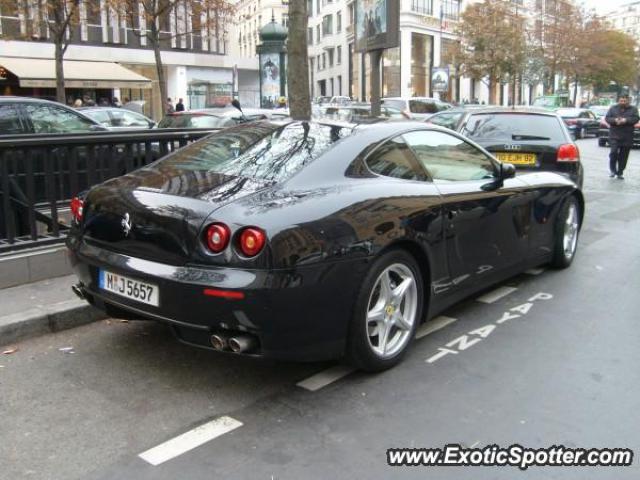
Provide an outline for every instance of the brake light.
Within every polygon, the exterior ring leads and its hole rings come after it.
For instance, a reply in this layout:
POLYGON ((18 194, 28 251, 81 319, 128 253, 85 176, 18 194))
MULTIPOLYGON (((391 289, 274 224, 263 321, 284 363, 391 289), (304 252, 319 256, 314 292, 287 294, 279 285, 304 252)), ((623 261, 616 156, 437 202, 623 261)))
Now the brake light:
POLYGON ((248 227, 243 229, 240 235, 238 245, 241 253, 245 256, 252 257, 258 254, 263 248, 265 244, 266 236, 262 230, 256 227, 248 227))
POLYGON ((575 125, 579 122, 575 119, 565 119, 566 124, 569 125, 575 125))
POLYGON ((564 144, 559 147, 557 151, 557 162, 579 162, 580 158, 578 147, 575 144, 571 143, 569 144, 564 144))
POLYGON ((73 197, 70 203, 70 207, 73 218, 78 224, 82 221, 83 215, 84 201, 77 196, 73 197))
POLYGON ((208 226, 206 232, 206 238, 207 248, 214 253, 220 253, 227 247, 231 235, 229 227, 221 223, 215 223, 208 226))

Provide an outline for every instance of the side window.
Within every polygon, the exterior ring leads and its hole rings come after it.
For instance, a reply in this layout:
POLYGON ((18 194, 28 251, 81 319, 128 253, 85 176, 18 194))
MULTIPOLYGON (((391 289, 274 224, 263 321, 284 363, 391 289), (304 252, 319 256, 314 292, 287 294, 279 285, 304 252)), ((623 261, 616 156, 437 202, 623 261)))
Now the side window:
POLYGON ((80 116, 61 108, 48 105, 27 105, 26 110, 31 119, 35 133, 55 133, 78 132, 86 132, 91 131, 92 122, 80 116))
POLYGON ((367 158, 366 162, 369 168, 374 172, 380 175, 408 180, 425 180, 425 176, 415 158, 409 147, 400 136, 388 141, 380 147, 371 155, 367 158))
POLYGON ((93 119, 102 125, 106 127, 110 127, 115 125, 112 125, 112 121, 107 111, 101 111, 95 110, 88 114, 93 119))
POLYGON ((14 105, 7 104, 5 105, 0 105, 0 135, 19 134, 25 133, 23 130, 21 122, 19 118, 17 110, 14 105))
POLYGON ((407 143, 415 153, 419 161, 432 177, 435 182, 468 181, 492 178, 497 170, 491 158, 477 148, 463 140, 443 132, 429 131, 415 131, 402 135, 407 143))
POLYGON ((462 113, 446 113, 442 114, 438 114, 433 116, 428 119, 427 123, 430 123, 448 128, 452 130, 455 130, 461 117, 462 117, 462 113))
POLYGON ((139 127, 148 128, 148 122, 142 117, 132 112, 124 110, 112 110, 111 115, 113 116, 113 120, 114 126, 121 127, 139 127))
POLYGON ((579 118, 590 118, 590 116, 588 112, 580 112, 579 118))

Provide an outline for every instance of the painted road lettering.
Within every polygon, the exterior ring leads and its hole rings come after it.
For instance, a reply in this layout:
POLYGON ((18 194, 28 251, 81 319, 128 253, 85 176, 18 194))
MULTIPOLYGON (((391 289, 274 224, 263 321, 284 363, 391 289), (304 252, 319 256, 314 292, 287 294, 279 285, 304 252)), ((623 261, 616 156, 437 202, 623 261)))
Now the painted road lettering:
POLYGON ((528 314, 536 301, 544 301, 552 299, 553 295, 544 292, 540 292, 529 298, 526 303, 513 307, 502 314, 502 316, 493 323, 480 327, 471 331, 464 335, 460 336, 444 345, 451 348, 438 347, 438 352, 427 359, 425 363, 433 363, 450 354, 457 354, 480 342, 485 339, 494 332, 497 327, 507 321, 523 317, 528 314))

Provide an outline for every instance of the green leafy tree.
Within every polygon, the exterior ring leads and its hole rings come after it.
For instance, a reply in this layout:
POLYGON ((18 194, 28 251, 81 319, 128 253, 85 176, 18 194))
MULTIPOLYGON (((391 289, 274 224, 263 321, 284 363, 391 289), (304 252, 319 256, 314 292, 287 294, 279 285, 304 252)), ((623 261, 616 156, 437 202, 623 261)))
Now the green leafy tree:
POLYGON ((457 30, 460 40, 457 48, 453 48, 450 57, 454 57, 459 62, 461 73, 469 77, 485 79, 489 89, 489 103, 496 103, 497 95, 496 88, 502 80, 509 78, 514 82, 516 74, 524 65, 526 48, 526 39, 523 26, 524 19, 517 17, 509 3, 486 0, 484 2, 469 5, 462 14, 457 30))

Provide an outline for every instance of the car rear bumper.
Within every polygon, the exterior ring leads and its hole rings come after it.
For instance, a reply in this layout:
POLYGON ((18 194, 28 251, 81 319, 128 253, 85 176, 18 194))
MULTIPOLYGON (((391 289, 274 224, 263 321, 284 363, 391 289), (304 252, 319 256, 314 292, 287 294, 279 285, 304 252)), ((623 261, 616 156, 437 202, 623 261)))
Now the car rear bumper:
POLYGON ((257 347, 246 354, 288 360, 322 360, 340 357, 344 352, 348 327, 356 294, 367 269, 368 259, 325 263, 288 270, 275 271, 195 266, 174 266, 127 256, 84 244, 75 248, 68 244, 70 260, 86 299, 95 306, 113 316, 156 320, 170 324, 177 337, 183 342, 211 349, 210 338, 214 332, 226 335, 248 334, 257 340, 257 347), (157 285, 159 290, 159 306, 153 306, 120 296, 100 288, 99 273, 100 268, 137 280, 157 285), (226 299, 204 295, 205 288, 244 293, 243 299, 226 299))

